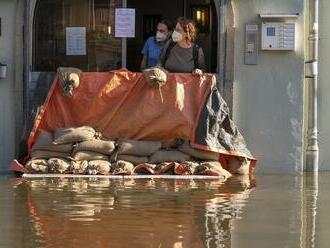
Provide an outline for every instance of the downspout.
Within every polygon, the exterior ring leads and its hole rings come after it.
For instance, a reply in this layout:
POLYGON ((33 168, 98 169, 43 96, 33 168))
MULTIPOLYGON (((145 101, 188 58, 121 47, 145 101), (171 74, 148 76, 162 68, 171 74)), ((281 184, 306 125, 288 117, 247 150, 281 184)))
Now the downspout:
POLYGON ((319 8, 319 0, 311 0, 312 2, 310 10, 311 11, 312 27, 310 27, 310 34, 309 36, 311 60, 305 62, 310 66, 311 75, 308 75, 305 77, 310 79, 309 92, 309 99, 308 122, 307 140, 306 159, 306 172, 312 172, 317 173, 319 165, 319 154, 318 135, 317 112, 317 95, 318 73, 318 45, 319 37, 318 30, 319 8))

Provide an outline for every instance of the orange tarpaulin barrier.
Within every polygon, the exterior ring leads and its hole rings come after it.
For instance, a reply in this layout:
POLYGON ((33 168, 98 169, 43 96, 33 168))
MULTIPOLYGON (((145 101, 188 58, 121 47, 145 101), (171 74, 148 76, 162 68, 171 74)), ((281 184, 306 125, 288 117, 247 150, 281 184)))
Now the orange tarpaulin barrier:
POLYGON ((169 141, 176 138, 191 140, 195 123, 200 109, 214 83, 214 77, 210 74, 206 74, 202 78, 188 74, 169 74, 167 84, 160 88, 150 88, 145 82, 142 74, 125 71, 117 71, 113 72, 96 72, 82 73, 79 86, 74 92, 73 97, 63 97, 62 89, 56 78, 43 106, 29 138, 28 145, 29 150, 35 141, 37 129, 50 130, 61 127, 67 127, 87 125, 92 127, 103 134, 106 138, 111 139, 125 138, 139 140, 152 140, 169 141))
MULTIPOLYGON (((86 72, 81 74, 79 87, 75 89, 72 96, 63 96, 63 90, 56 77, 51 87, 47 97, 36 119, 28 141, 28 147, 29 153, 35 142, 40 129, 50 131, 61 127, 90 126, 102 133, 105 138, 112 139, 158 140, 164 142, 169 142, 178 138, 189 140, 194 147, 219 153, 219 158, 225 169, 228 156, 238 156, 247 158, 252 160, 250 170, 252 174, 256 165, 256 161, 252 156, 247 148, 243 137, 230 119, 228 108, 217 89, 215 76, 211 74, 196 75, 181 73, 169 74, 167 84, 160 88, 152 88, 146 84, 142 73, 136 73, 125 70, 106 72, 86 72)), ((16 162, 11 165, 12 170, 22 171, 26 168, 17 169, 20 164, 16 162)))

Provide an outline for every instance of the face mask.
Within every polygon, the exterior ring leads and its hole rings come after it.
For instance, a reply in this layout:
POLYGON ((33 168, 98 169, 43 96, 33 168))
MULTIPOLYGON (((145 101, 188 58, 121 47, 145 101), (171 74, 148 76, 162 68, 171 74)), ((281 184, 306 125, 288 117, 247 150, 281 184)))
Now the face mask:
POLYGON ((174 42, 178 42, 182 41, 183 37, 182 34, 176 31, 175 30, 172 34, 172 39, 174 42))
POLYGON ((156 35, 156 38, 157 42, 161 42, 166 40, 167 36, 165 34, 158 31, 156 35))

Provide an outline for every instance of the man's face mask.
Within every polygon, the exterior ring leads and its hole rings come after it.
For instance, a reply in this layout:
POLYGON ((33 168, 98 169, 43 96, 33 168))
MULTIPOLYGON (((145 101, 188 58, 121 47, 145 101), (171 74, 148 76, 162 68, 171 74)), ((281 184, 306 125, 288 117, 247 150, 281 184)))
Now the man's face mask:
POLYGON ((175 30, 172 34, 172 39, 174 42, 178 42, 182 41, 183 37, 182 34, 176 31, 175 30))
POLYGON ((167 36, 167 35, 158 31, 156 35, 156 38, 157 42, 162 42, 166 40, 167 36))

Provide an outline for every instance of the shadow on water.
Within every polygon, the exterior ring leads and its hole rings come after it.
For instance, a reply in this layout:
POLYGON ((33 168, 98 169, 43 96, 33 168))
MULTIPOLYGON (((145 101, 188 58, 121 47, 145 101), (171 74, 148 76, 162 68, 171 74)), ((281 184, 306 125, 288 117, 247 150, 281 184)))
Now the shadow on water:
POLYGON ((18 244, 13 247, 18 247, 22 244, 26 247, 231 247, 231 237, 232 221, 240 216, 252 190, 255 186, 255 181, 247 177, 234 177, 224 182, 213 180, 185 180, 139 179, 116 180, 106 179, 67 179, 63 178, 49 179, 12 179, 12 187, 14 194, 14 207, 15 217, 12 226, 21 226, 22 228, 11 241, 18 244))

